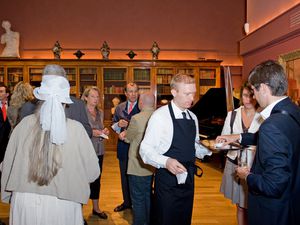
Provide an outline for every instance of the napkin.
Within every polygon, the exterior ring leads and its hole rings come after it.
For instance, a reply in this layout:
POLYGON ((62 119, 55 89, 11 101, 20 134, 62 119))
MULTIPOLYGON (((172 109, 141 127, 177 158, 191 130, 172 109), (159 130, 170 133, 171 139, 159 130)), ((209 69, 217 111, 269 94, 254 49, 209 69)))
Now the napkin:
POLYGON ((184 184, 186 180, 187 176, 188 173, 186 172, 182 172, 184 173, 177 174, 176 176, 178 184, 184 184))

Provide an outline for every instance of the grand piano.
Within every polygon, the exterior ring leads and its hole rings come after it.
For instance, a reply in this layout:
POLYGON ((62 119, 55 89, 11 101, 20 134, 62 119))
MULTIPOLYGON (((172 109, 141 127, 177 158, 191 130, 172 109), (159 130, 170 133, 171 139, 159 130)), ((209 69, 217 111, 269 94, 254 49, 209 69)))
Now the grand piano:
MULTIPOLYGON (((198 119, 199 125, 199 129, 200 137, 202 144, 212 150, 214 154, 210 157, 205 157, 201 162, 214 161, 213 158, 217 159, 219 169, 223 169, 225 165, 225 156, 226 152, 222 151, 221 152, 213 150, 215 149, 211 145, 211 140, 214 140, 217 136, 221 134, 225 119, 227 115, 226 92, 225 88, 212 88, 207 91, 205 95, 202 96, 198 102, 194 104, 190 110, 195 113, 198 119), (217 158, 214 157, 216 154, 217 158)), ((237 98, 233 98, 235 108, 239 107, 239 101, 237 98)))

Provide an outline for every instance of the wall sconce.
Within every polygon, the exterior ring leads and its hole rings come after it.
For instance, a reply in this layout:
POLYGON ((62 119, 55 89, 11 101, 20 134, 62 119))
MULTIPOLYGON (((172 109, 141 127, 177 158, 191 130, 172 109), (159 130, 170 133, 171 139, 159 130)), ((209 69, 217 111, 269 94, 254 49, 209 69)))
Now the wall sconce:
POLYGON ((248 22, 247 21, 244 25, 244 30, 246 34, 246 36, 249 32, 249 26, 250 26, 248 22))

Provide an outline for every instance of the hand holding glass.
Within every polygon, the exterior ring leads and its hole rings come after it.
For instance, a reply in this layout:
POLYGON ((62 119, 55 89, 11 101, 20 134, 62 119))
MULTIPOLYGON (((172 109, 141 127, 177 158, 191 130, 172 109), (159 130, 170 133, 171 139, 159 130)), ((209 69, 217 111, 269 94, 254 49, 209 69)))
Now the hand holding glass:
POLYGON ((241 167, 247 167, 248 165, 248 160, 247 149, 244 149, 240 150, 240 151, 238 155, 238 166, 241 167))

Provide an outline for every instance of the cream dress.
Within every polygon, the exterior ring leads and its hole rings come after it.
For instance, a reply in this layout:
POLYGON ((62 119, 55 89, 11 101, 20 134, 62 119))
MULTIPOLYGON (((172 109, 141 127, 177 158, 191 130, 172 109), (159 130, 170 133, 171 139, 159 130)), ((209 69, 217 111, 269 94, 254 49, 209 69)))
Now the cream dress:
MULTIPOLYGON (((247 208, 248 200, 248 188, 246 182, 237 178, 235 170, 237 165, 229 161, 228 157, 233 160, 234 160, 238 157, 239 153, 238 151, 228 151, 227 157, 222 179, 220 190, 220 192, 224 194, 225 197, 229 199, 235 204, 239 204, 239 206, 243 208, 247 208)), ((241 109, 244 107, 242 106, 235 110, 237 111, 233 126, 233 134, 238 134, 243 133, 243 128, 241 114, 241 109)), ((249 133, 254 133, 258 130, 260 125, 262 121, 259 113, 256 113, 252 122, 248 130, 249 133)), ((231 134, 230 122, 231 116, 231 112, 229 112, 226 118, 224 126, 222 131, 222 135, 231 134)), ((252 147, 247 150, 248 162, 248 166, 251 167, 255 154, 255 147, 252 147)))
POLYGON ((57 197, 46 195, 41 195, 33 193, 14 192, 12 196, 10 214, 9 224, 12 225, 70 225, 83 225, 83 221, 82 210, 81 204, 76 202, 58 199, 57 197), (19 216, 12 216, 17 215, 19 216))

